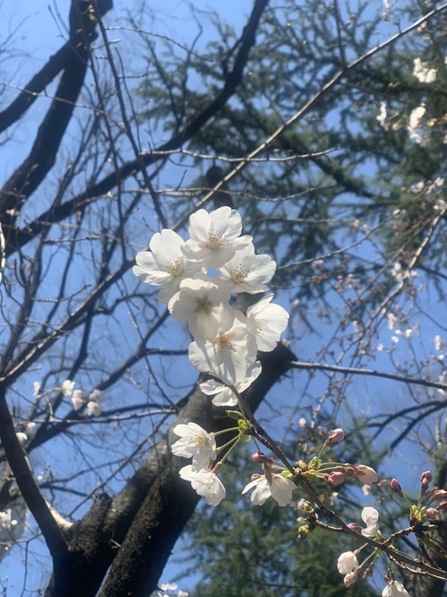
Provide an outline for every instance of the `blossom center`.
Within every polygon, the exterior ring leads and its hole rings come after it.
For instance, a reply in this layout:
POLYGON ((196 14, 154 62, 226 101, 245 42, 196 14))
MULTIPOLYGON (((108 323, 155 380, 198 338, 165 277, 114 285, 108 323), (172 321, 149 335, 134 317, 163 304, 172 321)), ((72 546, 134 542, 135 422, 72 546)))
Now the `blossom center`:
POLYGON ((248 273, 249 273, 247 269, 246 269, 241 266, 239 266, 233 269, 231 276, 231 280, 236 284, 237 284, 243 281, 247 277, 248 273))
POLYGON ((230 336, 222 332, 220 332, 214 341, 215 344, 220 351, 228 350, 233 350, 233 347, 230 336))
POLYGON ((221 244, 223 238, 222 235, 211 228, 210 232, 209 230, 208 238, 207 242, 205 246, 210 249, 215 250, 219 248, 221 244))
POLYGON ((177 277, 182 275, 184 268, 183 259, 180 257, 175 260, 171 260, 169 263, 169 267, 168 268, 169 272, 173 277, 177 277))
POLYGON ((198 298, 196 301, 195 313, 203 313, 208 315, 211 311, 213 306, 213 304, 207 296, 203 296, 205 297, 198 298))

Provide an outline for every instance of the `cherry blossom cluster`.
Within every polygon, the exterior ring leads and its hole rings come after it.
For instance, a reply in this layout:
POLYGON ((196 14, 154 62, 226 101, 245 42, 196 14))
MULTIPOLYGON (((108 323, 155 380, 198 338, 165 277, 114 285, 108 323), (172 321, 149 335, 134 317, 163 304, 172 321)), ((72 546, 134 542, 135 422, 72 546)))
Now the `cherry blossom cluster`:
MULTIPOLYGON (((258 350, 267 352, 274 349, 288 322, 288 314, 281 306, 271 303, 274 294, 267 294, 256 303, 248 308, 245 315, 230 305, 231 296, 241 292, 250 294, 265 293, 276 269, 276 263, 267 254, 256 255, 251 235, 242 235, 242 220, 238 211, 225 206, 209 213, 203 209, 196 211, 189 219, 189 239, 185 241, 175 231, 164 229, 152 237, 148 250, 137 253, 133 272, 142 282, 160 286, 158 299, 168 306, 169 311, 175 319, 186 322, 193 339, 189 347, 189 360, 199 371, 210 374, 227 386, 247 387, 262 369, 256 359, 258 350)), ((211 383, 206 386, 204 391, 211 395, 216 394, 215 402, 222 404, 233 401, 222 385, 211 383)))
MULTIPOLYGON (((63 381, 61 386, 55 389, 56 392, 61 392, 64 398, 69 400, 74 411, 78 411, 85 408, 88 417, 99 416, 102 412, 102 406, 104 398, 104 394, 100 389, 95 389, 86 395, 84 393, 81 389, 75 389, 76 382, 67 379, 63 381)), ((36 401, 41 400, 45 395, 42 389, 41 382, 35 381, 33 385, 33 394, 36 401)))

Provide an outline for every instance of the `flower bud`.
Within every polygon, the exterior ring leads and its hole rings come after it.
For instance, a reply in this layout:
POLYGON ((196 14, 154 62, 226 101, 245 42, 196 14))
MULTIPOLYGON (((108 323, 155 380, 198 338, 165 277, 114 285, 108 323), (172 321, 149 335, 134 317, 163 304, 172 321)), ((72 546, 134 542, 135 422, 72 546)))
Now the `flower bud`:
POLYGON ((369 485, 378 481, 378 476, 375 470, 368 466, 362 464, 355 467, 357 474, 358 479, 363 483, 369 485))
POLYGON ((344 584, 346 588, 347 588, 356 582, 358 579, 357 573, 353 571, 353 572, 348 573, 344 578, 344 584))
POLYGON ((425 495, 425 494, 427 491, 428 490, 430 481, 426 478, 423 478, 421 481, 420 494, 421 496, 425 495))
POLYGON ((333 472, 329 474, 324 474, 324 477, 326 481, 330 484, 335 486, 340 485, 344 482, 345 478, 342 472, 333 472))
POLYGON ((359 532, 363 529, 362 528, 361 526, 357 524, 352 522, 352 523, 347 524, 347 527, 351 530, 358 532, 359 532))
POLYGON ((262 464, 265 463, 271 463, 272 459, 267 456, 263 453, 259 451, 250 456, 250 459, 254 462, 262 464))
POLYGON ((390 482, 390 486, 391 490, 401 496, 403 496, 402 487, 401 489, 400 483, 396 480, 398 479, 393 478, 390 482))
POLYGON ((427 508, 426 513, 429 519, 434 519, 436 518, 438 514, 438 510, 434 508, 427 508))
POLYGON ((426 480, 429 484, 432 480, 433 476, 431 472, 430 471, 426 471, 421 474, 421 481, 426 480))
POLYGON ((432 494, 429 501, 431 502, 435 501, 439 499, 447 499, 447 490, 441 489, 436 489, 432 494))
POLYGON ((344 432, 341 428, 337 428, 328 432, 328 435, 325 444, 328 446, 332 446, 340 444, 343 441, 344 437, 344 432))
POLYGON ((301 540, 306 540, 311 531, 309 525, 304 525, 298 528, 298 539, 301 540))

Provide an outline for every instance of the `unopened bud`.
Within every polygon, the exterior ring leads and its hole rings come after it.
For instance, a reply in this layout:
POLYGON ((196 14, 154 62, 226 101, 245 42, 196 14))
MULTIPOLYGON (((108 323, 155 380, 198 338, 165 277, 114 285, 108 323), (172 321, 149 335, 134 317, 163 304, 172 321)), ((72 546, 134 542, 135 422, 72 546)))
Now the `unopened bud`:
POLYGON ((391 490, 401 496, 403 495, 402 489, 399 482, 398 483, 397 479, 393 478, 390 482, 390 486, 391 490))
POLYGON ((421 481, 420 494, 421 496, 425 495, 425 494, 427 491, 428 490, 430 481, 426 478, 423 478, 421 481))
POLYGON ((335 472, 328 474, 324 474, 324 477, 327 482, 332 485, 336 486, 340 485, 344 482, 345 478, 342 472, 335 472))
POLYGON ((438 510, 434 508, 427 508, 426 513, 429 519, 434 519, 436 518, 438 514, 438 510))
POLYGON ((302 540, 306 540, 311 531, 309 525, 304 525, 298 528, 298 539, 302 540))
POLYGON ((328 432, 328 435, 325 444, 328 446, 332 446, 340 444, 343 441, 344 437, 344 433, 343 429, 339 428, 338 428, 328 432))
POLYGON ((432 480, 433 476, 431 472, 430 471, 426 471, 421 474, 421 481, 426 480, 429 484, 432 480))
POLYGON ((436 489, 432 494, 429 501, 431 502, 435 501, 439 499, 447 499, 447 491, 443 489, 436 489))
POLYGON ((347 574, 346 574, 344 578, 344 584, 346 588, 347 588, 353 584, 358 580, 358 576, 357 576, 356 572, 351 572, 347 574))
POLYGON ((363 529, 362 528, 361 526, 357 524, 352 522, 352 523, 347 524, 347 527, 351 530, 358 532, 359 532, 363 529))
POLYGON ((254 462, 262 464, 265 463, 271 463, 272 459, 267 456, 263 453, 259 451, 250 456, 251 460, 254 462))

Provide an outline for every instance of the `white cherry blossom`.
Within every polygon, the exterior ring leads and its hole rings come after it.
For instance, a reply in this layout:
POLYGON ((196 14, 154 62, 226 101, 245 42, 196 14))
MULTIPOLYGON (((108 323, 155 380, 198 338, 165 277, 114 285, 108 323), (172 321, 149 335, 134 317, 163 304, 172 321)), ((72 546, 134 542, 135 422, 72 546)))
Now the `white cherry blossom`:
POLYGON ((285 309, 276 304, 270 304, 274 294, 269 294, 247 309, 247 324, 251 332, 255 334, 258 347, 260 351, 268 352, 274 350, 282 332, 286 329, 288 323, 289 315, 285 309))
POLYGON ((340 574, 346 575, 352 572, 355 572, 359 565, 356 555, 352 551, 348 551, 342 553, 339 557, 337 563, 337 567, 340 574))
POLYGON ((382 591, 382 597, 410 597, 410 595, 401 583, 393 579, 382 591))
POLYGON ((200 262, 206 268, 219 267, 228 262, 235 255, 236 251, 251 243, 252 237, 247 235, 241 237, 242 227, 241 217, 238 211, 230 209, 228 206, 224 206, 208 214, 204 209, 200 209, 190 216, 189 223, 189 230, 190 238, 182 248, 183 253, 188 259, 200 262))
POLYGON ((430 64, 427 62, 423 62, 419 57, 413 60, 413 64, 414 62, 413 75, 422 83, 431 83, 435 81, 437 77, 437 72, 435 68, 430 68, 430 64))
POLYGON ((253 244, 251 243, 236 253, 234 257, 224 265, 218 269, 219 276, 226 282, 233 292, 237 293, 244 292, 252 294, 268 290, 267 284, 270 282, 276 270, 276 262, 265 254, 256 255, 253 244))
POLYGON ((362 529, 361 534, 367 537, 374 537, 377 533, 379 529, 378 522, 379 516, 379 512, 375 508, 371 507, 364 507, 361 516, 366 525, 366 528, 362 529))
POLYGON ((196 340, 190 344, 188 353, 190 362, 201 372, 208 373, 221 380, 228 385, 236 384, 244 379, 249 365, 255 362, 257 349, 255 336, 247 329, 246 320, 241 312, 228 308, 222 312, 222 316, 218 332, 212 340, 196 340))
POLYGON ((269 471, 267 475, 253 475, 251 482, 246 485, 242 492, 244 494, 251 489, 255 488, 250 498, 252 503, 256 505, 263 505, 268 498, 272 497, 280 506, 285 507, 292 501, 292 493, 295 486, 292 480, 285 477, 281 474, 277 474, 269 471))
POLYGON ((187 321, 190 332, 194 338, 212 339, 216 336, 222 316, 222 310, 226 307, 231 295, 230 289, 222 280, 198 275, 195 279, 187 278, 180 282, 179 291, 171 299, 168 304, 169 310, 175 319, 182 321, 187 321))
POLYGON ((185 480, 190 481, 193 489, 201 496, 205 497, 209 505, 213 506, 217 506, 224 498, 226 494, 225 488, 220 480, 214 472, 206 469, 202 469, 198 471, 194 471, 192 465, 187 465, 180 470, 179 473, 180 477, 185 480))
POLYGON ((190 423, 177 425, 172 431, 181 438, 170 447, 173 454, 180 457, 193 458, 192 469, 197 471, 208 466, 210 461, 216 460, 216 443, 214 433, 208 433, 202 427, 195 423, 189 422, 190 423))
POLYGON ((64 397, 68 398, 72 396, 73 391, 75 384, 75 382, 67 379, 62 384, 62 392, 64 397))
POLYGON ((159 296, 160 301, 167 304, 169 300, 178 289, 181 280, 187 277, 191 277, 194 273, 200 271, 201 267, 200 263, 194 262, 190 262, 184 255, 181 248, 186 244, 181 237, 175 232, 169 229, 164 229, 159 233, 154 234, 150 242, 150 251, 141 251, 136 256, 136 264, 132 269, 133 273, 143 282, 149 284, 162 286, 159 296))
POLYGON ((100 416, 102 412, 102 403, 104 398, 104 394, 100 389, 95 389, 87 396, 87 416, 100 416))
MULTIPOLYGON (((215 396, 212 401, 215 406, 219 406, 232 407, 237 405, 238 403, 237 397, 231 388, 215 380, 211 379, 201 383, 199 388, 207 395, 215 396)), ((242 381, 235 384, 235 388, 239 394, 246 390, 260 374, 262 370, 262 367, 260 361, 256 361, 256 363, 250 366, 246 374, 246 376, 242 381)))

